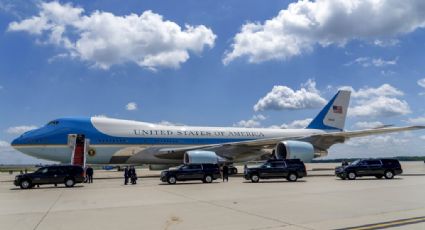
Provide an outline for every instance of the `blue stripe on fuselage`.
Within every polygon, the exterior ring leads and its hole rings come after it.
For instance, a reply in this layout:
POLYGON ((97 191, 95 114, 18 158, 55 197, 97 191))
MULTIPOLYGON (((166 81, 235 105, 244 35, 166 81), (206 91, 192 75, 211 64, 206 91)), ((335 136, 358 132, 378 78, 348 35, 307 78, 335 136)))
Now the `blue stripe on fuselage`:
POLYGON ((59 122, 54 125, 47 125, 36 130, 34 130, 24 134, 13 142, 14 145, 67 145, 68 134, 84 134, 89 139, 92 145, 173 145, 197 145, 214 144, 252 140, 254 138, 237 138, 233 139, 229 138, 177 138, 151 137, 135 138, 110 136, 102 133, 93 126, 90 118, 63 118, 55 120, 59 122))

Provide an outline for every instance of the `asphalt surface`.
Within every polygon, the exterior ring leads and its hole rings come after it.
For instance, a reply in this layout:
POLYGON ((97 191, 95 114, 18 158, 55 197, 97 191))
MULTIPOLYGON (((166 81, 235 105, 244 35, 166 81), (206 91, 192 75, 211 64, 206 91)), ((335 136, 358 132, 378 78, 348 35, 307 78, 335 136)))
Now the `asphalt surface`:
POLYGON ((94 184, 82 184, 72 188, 48 186, 27 190, 20 190, 10 182, 14 175, 0 173, 0 229, 158 229, 425 229, 425 166, 423 162, 402 163, 407 176, 399 176, 392 180, 370 178, 358 179, 354 181, 343 181, 331 176, 331 169, 335 164, 323 164, 315 166, 308 165, 310 176, 293 183, 282 180, 264 180, 257 184, 250 183, 239 177, 231 177, 228 183, 217 181, 211 184, 204 184, 200 181, 179 183, 175 185, 162 184, 155 175, 159 172, 140 171, 138 175, 147 176, 139 179, 137 185, 123 185, 123 179, 119 178, 121 172, 110 172, 96 171, 94 184), (110 179, 96 179, 96 175, 100 178, 110 179))

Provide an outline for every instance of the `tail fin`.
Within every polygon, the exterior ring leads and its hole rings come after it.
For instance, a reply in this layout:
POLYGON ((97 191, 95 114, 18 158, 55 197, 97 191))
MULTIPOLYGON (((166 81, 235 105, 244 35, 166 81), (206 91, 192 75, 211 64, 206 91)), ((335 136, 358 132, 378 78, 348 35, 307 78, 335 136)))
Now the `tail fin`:
POLYGON ((343 130, 344 128, 350 97, 351 92, 347 90, 339 90, 338 92, 328 103, 312 121, 307 127, 309 129, 318 129, 339 130, 343 130))

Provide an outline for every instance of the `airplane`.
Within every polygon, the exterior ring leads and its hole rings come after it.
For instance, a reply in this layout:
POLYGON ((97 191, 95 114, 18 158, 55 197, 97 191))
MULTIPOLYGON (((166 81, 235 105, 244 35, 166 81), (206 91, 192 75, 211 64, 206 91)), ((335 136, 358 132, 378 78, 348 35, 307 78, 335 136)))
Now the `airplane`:
POLYGON ((102 117, 78 118, 63 118, 50 121, 43 127, 29 131, 12 141, 11 145, 17 150, 25 154, 38 158, 65 163, 69 162, 72 152, 68 144, 69 134, 79 134, 90 140, 89 153, 86 159, 88 164, 148 164, 155 168, 161 169, 163 166, 194 162, 211 161, 244 162, 254 160, 271 158, 286 159, 298 158, 305 162, 309 162, 316 157, 326 156, 329 148, 334 144, 342 143, 351 138, 405 131, 424 129, 425 126, 383 127, 353 131, 343 131, 351 92, 346 90, 339 90, 335 96, 330 100, 305 129, 254 128, 174 126, 169 126, 143 122, 102 117))

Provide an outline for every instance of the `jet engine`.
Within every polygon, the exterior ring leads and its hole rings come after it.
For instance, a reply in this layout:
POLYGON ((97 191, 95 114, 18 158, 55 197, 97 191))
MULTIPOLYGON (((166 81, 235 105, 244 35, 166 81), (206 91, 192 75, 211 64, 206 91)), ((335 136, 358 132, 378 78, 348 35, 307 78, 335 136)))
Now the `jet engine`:
POLYGON ((185 152, 184 156, 184 160, 183 158, 185 164, 194 163, 218 163, 224 160, 223 158, 219 157, 216 153, 212 151, 198 150, 191 150, 193 151, 189 151, 185 152))
POLYGON ((282 141, 277 144, 274 150, 275 155, 276 159, 299 159, 305 162, 311 162, 315 155, 313 145, 307 142, 297 141, 282 141))

